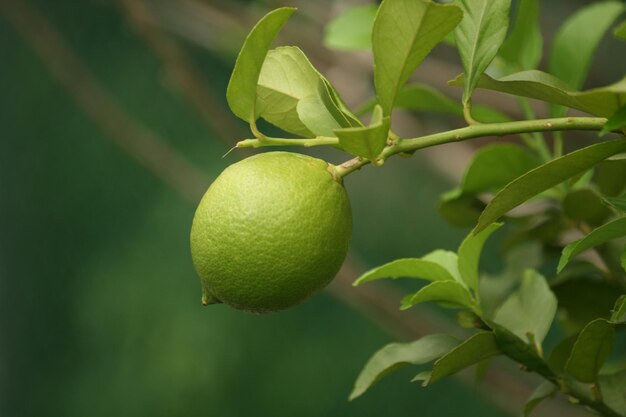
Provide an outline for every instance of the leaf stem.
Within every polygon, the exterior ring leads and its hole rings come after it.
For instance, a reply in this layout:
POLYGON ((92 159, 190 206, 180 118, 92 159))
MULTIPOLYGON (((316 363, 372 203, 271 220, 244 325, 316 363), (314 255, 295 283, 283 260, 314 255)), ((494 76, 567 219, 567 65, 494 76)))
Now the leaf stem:
POLYGON ((334 137, 319 136, 314 138, 304 139, 275 138, 265 136, 263 139, 245 139, 240 141, 236 144, 236 148, 256 148, 270 146, 301 146, 308 147, 324 145, 331 145, 335 146, 339 145, 338 139, 334 137))
MULTIPOLYGON (((400 140, 384 149, 380 156, 382 160, 399 153, 410 153, 423 148, 454 142, 459 142, 476 138, 492 136, 502 136, 512 134, 552 131, 583 130, 601 130, 607 119, 594 117, 567 117, 563 118, 555 118, 487 124, 476 124, 462 128, 420 137, 400 140)), ((347 169, 338 171, 338 175, 344 176, 371 162, 363 158, 359 163, 351 166, 347 169)))

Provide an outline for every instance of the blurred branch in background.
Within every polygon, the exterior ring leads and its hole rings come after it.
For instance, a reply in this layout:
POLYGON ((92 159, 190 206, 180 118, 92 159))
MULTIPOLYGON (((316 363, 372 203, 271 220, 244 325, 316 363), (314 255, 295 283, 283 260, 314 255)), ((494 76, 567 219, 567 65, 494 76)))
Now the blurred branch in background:
MULTIPOLYGON (((0 9, 17 31, 39 55, 53 76, 58 79, 78 105, 115 145, 175 191, 187 202, 195 204, 208 186, 209 181, 204 174, 158 135, 128 115, 69 47, 59 33, 43 15, 26 1, 0 0, 0 9)), ((209 127, 217 132, 227 147, 232 143, 224 138, 238 137, 240 130, 220 106, 215 94, 203 80, 201 74, 180 46, 165 33, 159 30, 146 3, 140 1, 120 0, 120 4, 137 31, 163 63, 167 72, 209 127)), ((450 331, 448 321, 426 309, 419 309, 419 315, 403 313, 398 308, 399 293, 387 285, 354 288, 351 284, 363 269, 352 256, 328 290, 336 298, 377 324, 397 338, 407 340, 429 333, 450 331)), ((515 415, 532 391, 528 384, 504 367, 488 371, 482 392, 489 400, 511 415, 515 415)), ((561 402, 549 402, 542 407, 536 415, 577 415, 561 402)), ((459 378, 466 383, 473 383, 473 378, 468 373, 460 373, 459 378)), ((235 18, 228 17, 221 20, 234 27, 239 27, 235 18)), ((184 0, 180 4, 200 6, 197 2, 184 0)), ((222 35, 221 28, 215 28, 214 37, 222 35)), ((216 12, 202 16, 224 16, 216 12)), ((161 4, 169 2, 156 1, 161 4)))

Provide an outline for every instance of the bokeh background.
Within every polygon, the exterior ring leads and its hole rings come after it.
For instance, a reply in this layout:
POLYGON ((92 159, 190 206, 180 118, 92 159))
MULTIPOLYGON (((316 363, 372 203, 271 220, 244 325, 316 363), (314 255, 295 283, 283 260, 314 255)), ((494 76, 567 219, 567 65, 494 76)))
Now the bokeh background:
MULTIPOLYGON (((364 269, 400 257, 418 256, 437 248, 455 249, 466 232, 446 225, 436 213, 438 194, 452 187, 477 143, 448 145, 404 159, 398 158, 379 168, 368 167, 346 179, 355 217, 352 253, 333 286, 297 308, 265 316, 250 315, 221 306, 201 307, 199 283, 189 256, 188 234, 195 206, 204 190, 223 168, 250 153, 238 150, 222 157, 234 143, 250 133, 227 109, 224 91, 239 47, 251 25, 273 6, 294 5, 301 9, 284 30, 278 43, 299 45, 334 83, 350 105, 357 105, 371 95, 371 57, 366 53, 337 53, 323 47, 323 24, 355 1, 335 0, 234 1, 230 0, 0 0, 0 416, 17 416, 256 416, 504 416, 517 415, 534 381, 506 362, 492 369, 480 385, 473 385, 471 372, 424 389, 408 382, 418 370, 413 368, 397 373, 354 402, 346 401, 354 380, 370 355, 389 341, 411 341, 423 333, 447 331, 453 319, 427 306, 399 313, 400 287, 385 283, 354 289, 349 284, 364 269)), ((459 93, 444 84, 461 71, 455 51, 441 45, 415 75, 417 80, 434 84, 458 98, 459 93)), ((617 80, 623 73, 625 55, 613 54, 620 46, 606 36, 587 85, 602 85, 617 80)), ((396 129, 410 137, 459 125, 460 121, 432 115, 417 116, 399 112, 396 129)), ((586 1, 544 1, 543 32, 548 41, 560 22, 586 1)), ((516 117, 512 100, 483 93, 480 99, 516 117)), ((484 267, 496 271, 501 263, 496 241, 488 247, 484 267)), ((347 158, 334 150, 317 149, 305 151, 337 163, 347 158)), ((559 401, 542 405, 541 414, 573 413, 559 401)))

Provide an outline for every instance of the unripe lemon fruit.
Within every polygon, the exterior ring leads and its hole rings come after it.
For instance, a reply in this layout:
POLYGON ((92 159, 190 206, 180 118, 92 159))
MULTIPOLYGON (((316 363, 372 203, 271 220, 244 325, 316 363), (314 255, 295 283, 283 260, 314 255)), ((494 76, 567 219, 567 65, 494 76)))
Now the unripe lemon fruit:
POLYGON ((347 253, 351 235, 352 222, 350 205, 345 189, 334 177, 329 164, 322 160, 299 154, 284 152, 269 152, 253 156, 232 165, 222 172, 205 193, 196 211, 191 230, 191 252, 195 267, 201 278, 204 302, 220 301, 238 309, 261 313, 285 309, 299 303, 328 284, 338 271, 347 253))

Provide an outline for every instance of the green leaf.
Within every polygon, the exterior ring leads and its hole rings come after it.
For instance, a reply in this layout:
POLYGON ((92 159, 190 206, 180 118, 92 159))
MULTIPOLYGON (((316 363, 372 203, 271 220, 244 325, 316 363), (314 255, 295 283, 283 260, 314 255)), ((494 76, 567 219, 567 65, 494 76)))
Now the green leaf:
POLYGON ((374 80, 378 99, 385 116, 390 114, 397 94, 408 79, 411 74, 429 53, 460 21, 462 17, 461 9, 453 5, 443 5, 421 0, 384 0, 380 6, 374 22, 372 37, 372 47, 374 56, 375 68, 374 80))
POLYGON ((423 279, 430 281, 439 281, 454 280, 451 274, 443 267, 437 263, 415 258, 408 258, 404 259, 399 259, 373 269, 360 276, 353 284, 355 286, 368 282, 384 278, 396 278, 403 277, 423 279))
POLYGON ((520 363, 524 363, 529 372, 536 372, 543 375, 548 374, 551 372, 547 364, 539 354, 536 345, 525 342, 509 330, 494 322, 488 321, 488 325, 493 329, 498 346, 504 353, 512 359, 520 363))
MULTIPOLYGON (((404 86, 397 95, 393 108, 401 108, 413 111, 425 111, 437 113, 451 114, 459 116, 463 116, 463 109, 460 103, 447 96, 435 88, 429 85, 418 83, 412 83, 404 86)), ((476 106, 472 108, 475 119, 485 123, 492 123, 510 121, 510 118, 498 111, 489 107, 483 106, 476 106)), ((374 98, 359 108, 359 113, 366 113, 372 110, 378 101, 374 98)))
POLYGON ((559 301, 559 323, 568 334, 578 333, 591 321, 598 318, 609 318, 611 309, 615 304, 619 295, 619 287, 600 279, 603 273, 587 262, 579 266, 579 273, 574 267, 567 270, 573 275, 569 279, 565 276, 559 276, 559 282, 551 288, 559 301), (586 266, 583 270, 580 266, 586 266), (581 303, 582 298, 585 302, 581 303))
POLYGON ((599 375, 599 381, 600 389, 602 393, 604 402, 613 410, 622 415, 626 415, 626 395, 624 387, 626 387, 626 371, 621 371, 621 372, 609 375, 599 375))
POLYGON ((458 265, 460 274, 465 282, 472 290, 477 291, 478 287, 479 265, 480 257, 484 244, 491 234, 503 225, 496 223, 491 225, 480 233, 476 234, 471 233, 464 239, 459 248, 458 253, 458 265))
POLYGON ((420 303, 429 301, 450 304, 457 306, 469 308, 475 310, 476 306, 467 288, 462 284, 457 281, 435 281, 425 286, 415 293, 405 297, 402 302, 401 309, 404 310, 420 303))
POLYGON ((555 36, 552 45, 549 66, 550 72, 576 90, 581 87, 585 79, 595 51, 602 38, 618 16, 626 9, 625 5, 619 1, 603 1, 594 3, 581 9, 566 20, 555 36))
POLYGON ((591 168, 597 163, 626 149, 626 140, 599 143, 576 151, 551 161, 534 169, 513 181, 500 191, 488 205, 481 215, 478 224, 475 229, 476 233, 480 232, 510 210, 542 192, 570 178, 591 168))
POLYGON ((603 202, 601 196, 594 190, 590 188, 573 189, 568 192, 563 200, 562 205, 563 211, 570 219, 584 222, 592 226, 596 226, 600 224, 610 216, 612 212, 603 202))
POLYGON ((298 47, 286 46, 273 49, 268 52, 260 74, 257 89, 257 113, 266 120, 276 126, 288 132, 306 137, 321 136, 333 136, 333 129, 352 126, 343 113, 337 106, 329 90, 329 85, 322 75, 315 69, 306 56, 298 47))
POLYGON ((346 151, 354 155, 363 157, 373 161, 377 158, 387 144, 388 134, 390 126, 390 120, 389 116, 383 116, 383 111, 381 107, 377 105, 374 110, 369 127, 354 127, 334 130, 335 135, 339 138, 339 145, 346 151))
POLYGON ((453 278, 459 282, 464 283, 460 275, 458 268, 458 255, 454 252, 445 250, 437 249, 427 254, 422 257, 423 260, 433 262, 438 264, 447 270, 453 278))
POLYGON ((543 41, 539 25, 539 0, 523 0, 519 2, 516 19, 511 32, 500 50, 499 55, 506 63, 508 67, 517 71, 535 69, 541 60, 543 41))
POLYGON ((331 49, 342 50, 355 50, 370 49, 372 44, 371 42, 373 22, 378 8, 377 4, 368 4, 364 5, 360 5, 349 8, 335 18, 326 26, 324 40, 325 46, 331 49))
POLYGON ((575 335, 570 336, 559 342, 556 346, 552 351, 549 357, 548 362, 552 370, 557 373, 562 373, 569 358, 574 345, 576 342, 578 334, 573 334, 575 335))
POLYGON ((352 400, 360 396, 382 378, 403 367, 410 364, 418 365, 430 362, 441 356, 452 349, 459 344, 459 340, 451 336, 442 334, 426 336, 412 343, 393 343, 384 347, 374 354, 364 367, 357 379, 354 387, 349 397, 352 400))
POLYGON ((565 371, 579 381, 587 383, 592 383, 596 381, 598 373, 613 348, 614 332, 614 325, 604 319, 596 319, 585 326, 578 336, 565 366, 565 371))
POLYGON ((506 36, 508 27, 509 18, 510 0, 459 0, 458 3, 464 14, 463 19, 455 31, 455 37, 465 74, 468 81, 465 85, 462 102, 467 103, 470 99, 480 76, 487 68, 496 55, 506 36))
POLYGON ((612 312, 610 321, 613 323, 619 323, 626 322, 626 295, 622 295, 616 302, 612 312))
POLYGON ((499 355, 501 352, 496 343, 495 337, 492 332, 479 332, 474 335, 445 354, 435 361, 432 372, 430 373, 429 378, 425 380, 424 385, 429 385, 446 376, 451 375, 467 367, 482 361, 487 358, 499 355))
POLYGON ((257 116, 256 108, 257 84, 263 63, 274 39, 289 17, 293 14, 296 9, 287 7, 274 10, 263 17, 254 27, 248 35, 241 49, 235 64, 227 89, 226 97, 232 112, 246 122, 255 121, 257 116))
POLYGON ((522 340, 534 342, 539 346, 543 341, 549 330, 556 313, 557 305, 557 300, 543 276, 533 270, 527 270, 524 275, 520 289, 507 299, 494 315, 493 321, 509 330, 522 340))
POLYGON ((606 204, 622 212, 626 213, 626 194, 619 197, 604 197, 603 200, 606 204))
POLYGON ((567 265, 570 260, 579 254, 589 249, 612 240, 626 235, 626 217, 620 217, 595 229, 583 238, 569 244, 564 248, 558 265, 557 272, 559 272, 567 265))
POLYGON ((512 144, 493 144, 481 148, 476 154, 467 169, 460 186, 464 194, 476 194, 497 191, 514 179, 539 166, 540 162, 538 158, 526 149, 518 145, 512 144))
POLYGON ((621 263, 622 267, 626 272, 626 247, 621 257, 621 263))
MULTIPOLYGON (((477 87, 540 100, 580 110, 600 117, 611 117, 626 101, 626 77, 613 84, 584 91, 574 91, 565 83, 554 76, 541 71, 531 70, 512 74, 496 80, 485 74, 479 79, 477 87)), ((462 75, 448 83, 454 86, 462 86, 466 84, 462 75)))
POLYGON ((544 400, 553 396, 557 391, 557 387, 549 381, 544 381, 535 389, 529 398, 524 406, 523 413, 523 417, 528 417, 537 406, 544 400))
POLYGON ((611 116, 609 118, 601 131, 599 135, 602 136, 610 132, 615 131, 626 128, 626 105, 624 105, 611 116))
POLYGON ((595 167, 593 181, 597 186, 601 194, 610 197, 616 197, 623 193, 626 189, 626 159, 617 159, 621 157, 618 155, 602 162, 595 167))
MULTIPOLYGON (((339 93, 335 88, 326 78, 322 77, 322 79, 326 87, 326 89, 330 94, 330 98, 335 107, 340 111, 343 118, 347 123, 347 124, 342 123, 342 126, 355 127, 363 126, 363 124, 351 111, 347 106, 341 97, 339 93)), ((328 108, 333 108, 333 106, 327 105, 328 108)), ((340 118, 335 118, 338 120, 340 118)))
POLYGON ((614 33, 613 31, 615 37, 622 40, 626 40, 626 21, 624 21, 614 29, 614 33))

